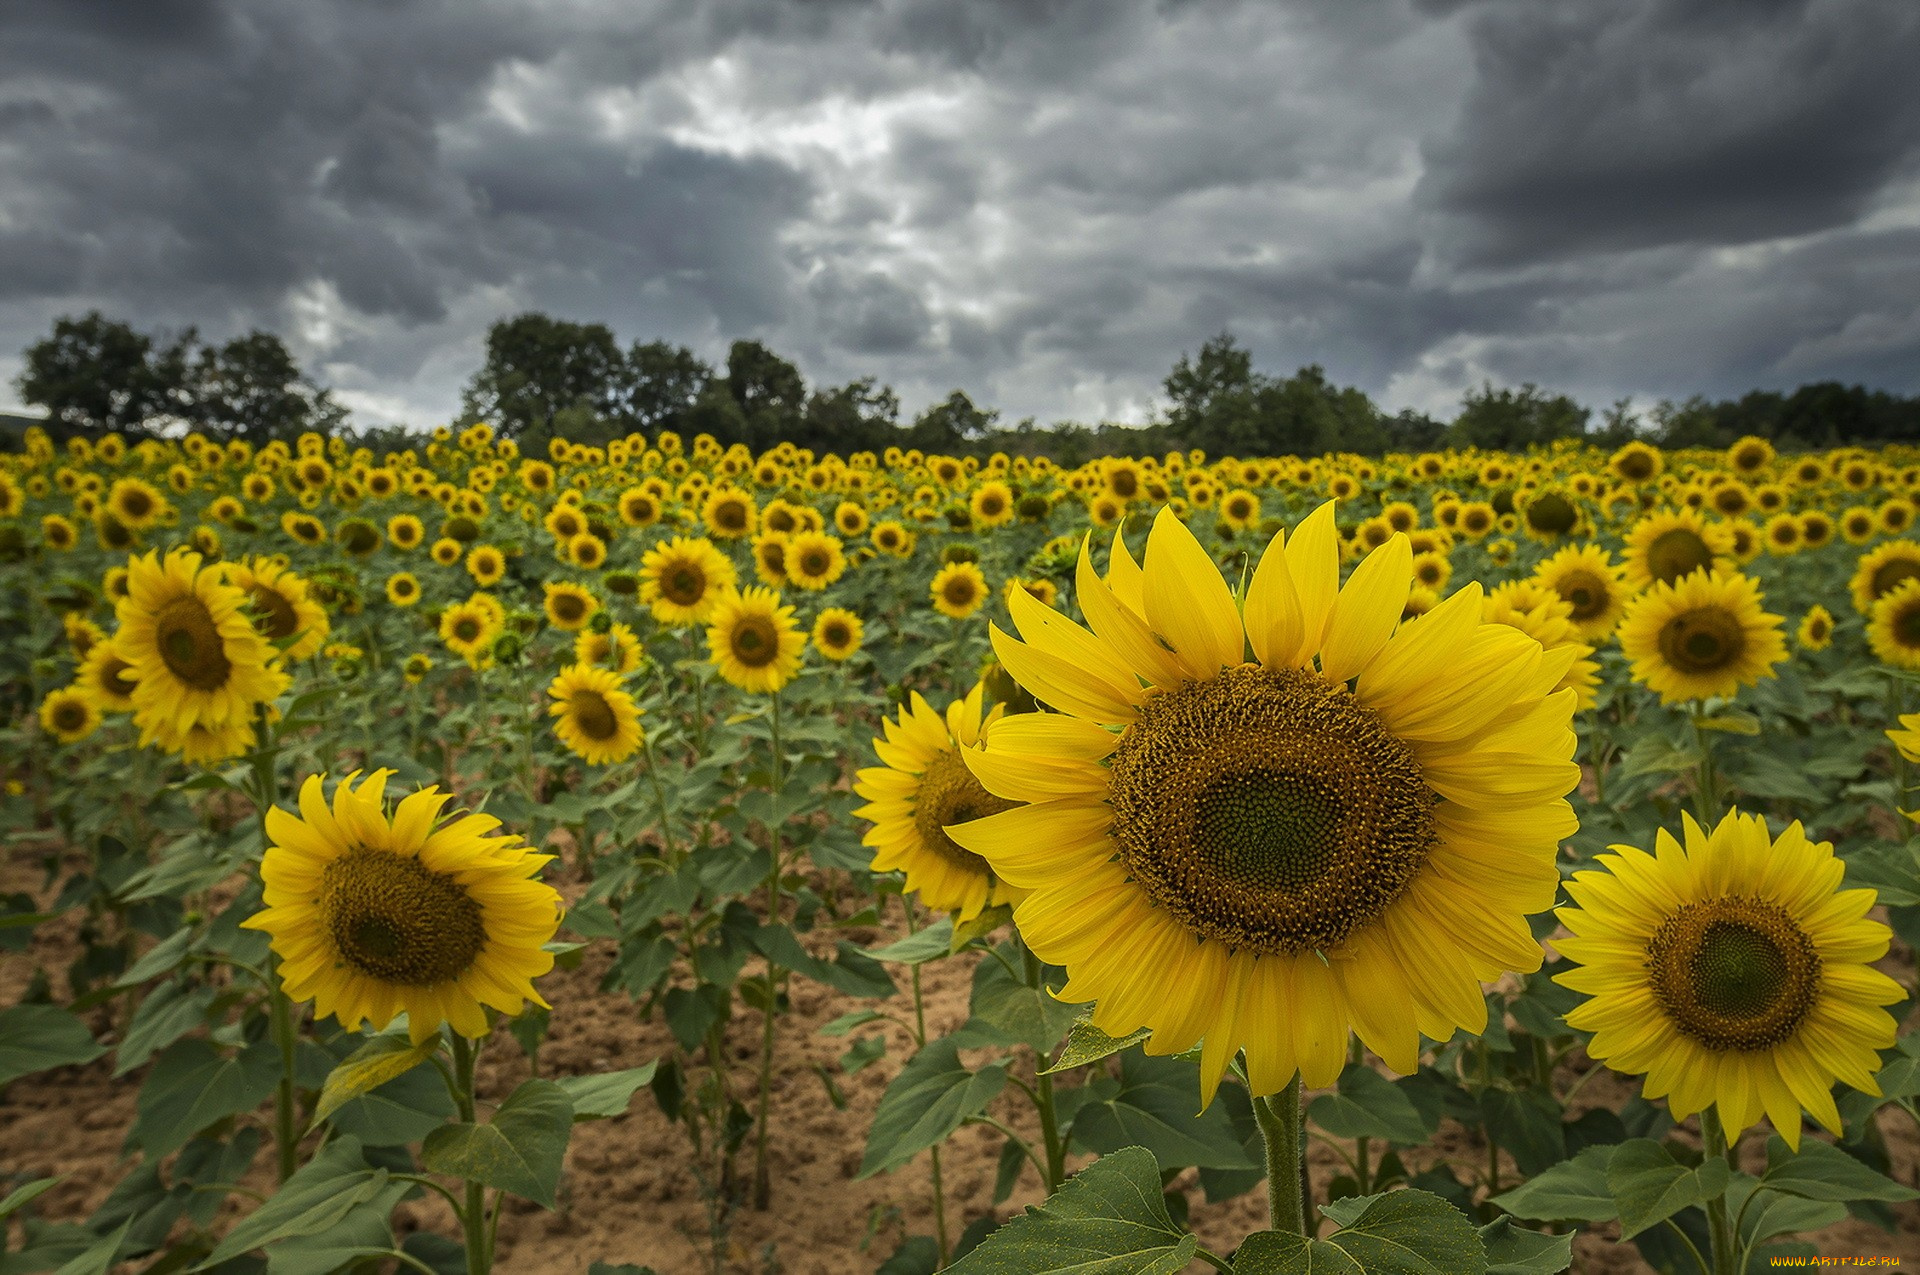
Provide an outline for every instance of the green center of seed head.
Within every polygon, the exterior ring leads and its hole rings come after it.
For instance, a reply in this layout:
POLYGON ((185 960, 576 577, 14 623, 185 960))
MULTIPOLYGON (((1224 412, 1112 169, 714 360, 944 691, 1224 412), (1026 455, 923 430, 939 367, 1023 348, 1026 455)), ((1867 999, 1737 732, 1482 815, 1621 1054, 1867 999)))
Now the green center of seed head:
POLYGON ((1309 776, 1264 770, 1221 776, 1196 798, 1194 843, 1221 878, 1249 887, 1293 894, 1304 891, 1323 877, 1335 860, 1342 813, 1337 794, 1327 785, 1309 776))
POLYGON ((1779 945, 1761 931, 1733 921, 1714 922, 1706 928, 1691 964, 1698 1000, 1704 1008, 1738 1019, 1754 1018, 1772 1009, 1785 989, 1789 970, 1787 960, 1779 945))

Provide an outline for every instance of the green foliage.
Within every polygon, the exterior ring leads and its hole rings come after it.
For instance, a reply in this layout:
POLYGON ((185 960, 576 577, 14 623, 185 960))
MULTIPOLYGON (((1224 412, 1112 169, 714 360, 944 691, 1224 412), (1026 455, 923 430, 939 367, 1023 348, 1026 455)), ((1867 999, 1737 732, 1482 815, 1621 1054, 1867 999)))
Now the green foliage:
POLYGON ((1197 1242, 1173 1224, 1160 1188, 1159 1168, 1150 1152, 1134 1146, 1105 1156, 1073 1177, 1048 1202, 1001 1226, 971 1253, 948 1269, 955 1275, 1046 1275, 1070 1272, 1087 1275, 1176 1275, 1192 1260, 1197 1242))

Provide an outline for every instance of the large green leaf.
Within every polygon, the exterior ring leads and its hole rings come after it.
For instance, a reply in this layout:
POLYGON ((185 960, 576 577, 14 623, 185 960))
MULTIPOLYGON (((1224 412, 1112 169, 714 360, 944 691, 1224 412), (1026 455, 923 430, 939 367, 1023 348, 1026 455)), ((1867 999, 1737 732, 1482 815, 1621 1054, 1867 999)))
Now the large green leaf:
POLYGON ((229 1057, 205 1038, 190 1038, 175 1043, 159 1056, 138 1095, 136 1119, 131 1134, 133 1140, 155 1158, 173 1152, 214 1121, 255 1109, 273 1093, 280 1075, 280 1056, 270 1041, 260 1041, 229 1057))
POLYGON ((1059 1055, 1050 1066, 1041 1069, 1042 1074, 1051 1074, 1088 1064, 1126 1049, 1147 1039, 1153 1033, 1151 1028, 1142 1027, 1121 1038, 1111 1037, 1091 1023, 1089 1010, 1069 1027, 1065 1044, 1059 1055))
POLYGON ((455 1115, 454 1104, 441 1075, 432 1068, 416 1068, 342 1104, 330 1117, 335 1133, 356 1136, 365 1147, 401 1146, 418 1142, 455 1115))
POLYGON ((1726 1198, 1729 1216, 1740 1219, 1741 1242, 1749 1247, 1757 1247, 1776 1237, 1818 1230, 1847 1218, 1848 1210, 1843 1202, 1808 1199, 1778 1191, 1760 1191, 1760 1179, 1737 1173, 1728 1187, 1726 1198))
POLYGON ((388 1034, 371 1038, 328 1074, 312 1118, 316 1122, 327 1119, 344 1104, 406 1073, 430 1058, 439 1046, 437 1035, 413 1046, 407 1036, 388 1034))
POLYGON ((1606 1168, 1606 1180, 1618 1208, 1622 1239, 1629 1239, 1686 1208, 1703 1205, 1723 1195, 1731 1177, 1725 1159, 1709 1156, 1696 1169, 1676 1161, 1664 1145, 1649 1139, 1634 1139, 1616 1146, 1606 1168))
POLYGON ((338 1226, 355 1212, 372 1206, 385 1195, 390 1180, 387 1171, 366 1166, 357 1139, 338 1135, 258 1208, 235 1226, 196 1270, 207 1269, 264 1246, 290 1238, 322 1235, 338 1226))
POLYGON ((104 1053, 106 1049, 95 1042, 86 1025, 68 1011, 55 1006, 31 1004, 0 1010, 0 1086, 22 1076, 55 1067, 88 1063, 104 1053))
POLYGON ((1026 1044, 1042 1055, 1049 1055, 1084 1009, 1082 1005, 1059 1001, 1045 990, 1030 986, 1010 972, 1023 959, 1012 943, 1004 943, 975 967, 971 1003, 972 1020, 968 1027, 989 1036, 997 1036, 1001 1044, 1026 1044))
POLYGON ((1149 1152, 1135 1146, 1103 1157, 1064 1183, 1048 1201, 999 1227, 969 1254, 949 1268, 950 1275, 1166 1275, 1182 1272, 1192 1259, 1198 1242, 1175 1226, 1168 1214, 1156 1163, 1149 1152))
POLYGON ((1510 1218, 1502 1217, 1479 1229, 1478 1233, 1486 1250, 1488 1275, 1555 1275, 1568 1269, 1571 1263, 1573 1234, 1555 1235, 1514 1227, 1510 1218))
POLYGON ((422 1164, 432 1172, 477 1181, 553 1208, 574 1114, 566 1091, 554 1082, 536 1079, 521 1083, 486 1124, 455 1123, 432 1131, 422 1146, 422 1164))
POLYGON ((558 1078, 556 1082, 571 1101, 574 1121, 610 1118, 625 1114, 635 1091, 651 1083, 659 1065, 656 1059, 641 1067, 613 1072, 558 1078))
POLYGON ((1607 1180, 1607 1167, 1616 1148, 1610 1146, 1588 1147, 1571 1159, 1553 1167, 1520 1186, 1493 1198, 1491 1202, 1511 1215, 1525 1219, 1549 1221, 1576 1220, 1596 1223, 1616 1218, 1619 1212, 1607 1180))
POLYGON ((1807 1199, 1844 1202, 1864 1200, 1899 1202, 1920 1198, 1920 1192, 1896 1183, 1828 1143, 1804 1138, 1797 1153, 1790 1150, 1784 1140, 1776 1134, 1768 1142, 1768 1171, 1762 1176, 1760 1189, 1781 1192, 1807 1199))
POLYGON ((59 1266, 53 1275, 107 1275, 115 1263, 115 1259, 133 1224, 133 1219, 127 1219, 114 1232, 102 1237, 85 1250, 59 1266))
POLYGON ((154 989, 141 1003, 130 1022, 116 1054, 114 1076, 118 1077, 148 1061, 154 1054, 203 1024, 217 994, 212 987, 170 981, 154 989))
POLYGON ((1488 1088, 1479 1097, 1483 1126, 1494 1142, 1509 1153, 1522 1173, 1530 1176, 1538 1174, 1563 1161, 1566 1155, 1565 1134, 1561 1118, 1562 1108, 1551 1095, 1538 1089, 1512 1090, 1488 1088))
POLYGON ((1073 1134, 1077 1144, 1101 1153, 1113 1153, 1131 1145, 1148 1149, 1163 1169, 1193 1166, 1217 1169, 1245 1169, 1257 1166, 1248 1156, 1225 1108, 1217 1104, 1200 1113, 1198 1067, 1175 1058, 1149 1056, 1136 1051, 1122 1055, 1118 1086, 1101 1077, 1073 1119, 1073 1134))
POLYGON ((785 924, 763 925, 752 937, 753 946, 770 960, 781 966, 850 995, 870 998, 891 996, 897 990, 883 965, 851 943, 843 941, 838 946, 836 960, 830 961, 813 956, 802 947, 792 929, 785 924))
POLYGON ((918 1153, 941 1142, 971 1116, 979 1114, 1006 1087, 1007 1062, 998 1060, 972 1073, 959 1061, 958 1048, 951 1037, 931 1042, 914 1057, 887 1088, 874 1115, 859 1175, 860 1179, 907 1163, 918 1153))
POLYGON ((1246 1238, 1234 1261, 1235 1275, 1318 1275, 1322 1272, 1373 1275, 1485 1275, 1488 1261, 1483 1241, 1467 1217, 1440 1197, 1421 1190, 1408 1189, 1342 1202, 1350 1221, 1324 1240, 1279 1232, 1260 1232, 1246 1238), (1365 1207, 1354 1216, 1351 1210, 1361 1205, 1365 1207))
POLYGON ((1327 1133, 1342 1138, 1372 1137, 1403 1145, 1423 1144, 1435 1131, 1404 1090, 1366 1065, 1349 1064, 1338 1077, 1337 1092, 1319 1095, 1307 1105, 1306 1116, 1327 1133))

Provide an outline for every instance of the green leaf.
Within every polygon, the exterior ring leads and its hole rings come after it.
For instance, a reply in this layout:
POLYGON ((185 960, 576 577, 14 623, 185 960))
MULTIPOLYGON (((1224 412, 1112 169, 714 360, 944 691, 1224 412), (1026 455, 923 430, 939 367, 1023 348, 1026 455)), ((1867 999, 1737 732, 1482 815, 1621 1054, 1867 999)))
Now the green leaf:
POLYGON ((1075 1275, 1175 1275, 1187 1267, 1197 1247, 1197 1240, 1174 1225, 1166 1209, 1158 1168, 1149 1152, 1136 1146, 1103 1157, 1068 1180, 1047 1202, 1004 1224, 948 1270, 951 1275, 1044 1275, 1071 1272, 1075 1275))
POLYGON ((1607 1179, 1607 1168, 1615 1149, 1612 1145, 1585 1148, 1573 1158, 1549 1169, 1516 1188, 1493 1198, 1491 1202, 1513 1216, 1530 1220, 1605 1222, 1620 1215, 1607 1179))
POLYGON ((1268 1231, 1248 1236, 1234 1260, 1235 1275, 1316 1275, 1320 1272, 1352 1272, 1368 1275, 1483 1275, 1488 1265, 1483 1241, 1465 1215, 1438 1196, 1415 1188, 1340 1202, 1347 1207, 1366 1205, 1356 1218, 1325 1240, 1268 1231))
POLYGON ((1753 736, 1761 734, 1761 724, 1759 718, 1751 712, 1735 709, 1710 717, 1702 717, 1694 719, 1698 729, 1753 736))
POLYGON ((429 1133, 422 1147, 422 1163, 429 1171, 483 1183, 553 1208, 573 1117, 570 1100, 565 1090, 554 1082, 536 1079, 521 1083, 486 1124, 455 1123, 429 1133))
POLYGON ((1319 1095, 1307 1105, 1306 1116, 1326 1132, 1340 1138, 1375 1138, 1406 1146, 1424 1143, 1435 1131, 1404 1091, 1368 1066, 1350 1063, 1339 1076, 1337 1092, 1319 1095))
POLYGON ((953 929, 951 919, 943 917, 933 924, 884 947, 866 950, 866 955, 883 962, 918 965, 949 955, 953 929))
POLYGON ((350 1136, 336 1136, 249 1216, 241 1220, 195 1270, 204 1270, 269 1244, 294 1237, 319 1235, 338 1225, 354 1211, 374 1202, 388 1185, 388 1171, 365 1165, 359 1142, 350 1136))
POLYGON ((61 1177, 48 1178, 27 1183, 0 1200, 0 1221, 4 1220, 46 1191, 65 1179, 61 1177))
POLYGON ((817 1033, 829 1037, 843 1037, 862 1026, 885 1019, 886 1015, 871 1009, 854 1011, 841 1015, 818 1028, 817 1033))
POLYGON ((1779 1236, 1819 1230, 1847 1218, 1847 1206, 1840 1201, 1813 1200, 1772 1190, 1761 1190, 1761 1180, 1745 1174, 1736 1174, 1727 1191, 1727 1206, 1730 1216, 1740 1218, 1742 1242, 1749 1247, 1756 1247, 1779 1236))
POLYGON ((1536 1175, 1563 1161, 1566 1155, 1565 1136, 1560 1105, 1547 1093, 1534 1089, 1516 1091, 1492 1088, 1481 1092, 1479 1103, 1485 1129, 1497 1145, 1508 1151, 1523 1174, 1536 1175))
POLYGON ((453 1116, 456 1109, 440 1074, 434 1069, 416 1068, 342 1105, 330 1118, 335 1134, 355 1136, 367 1147, 403 1146, 418 1142, 453 1116))
POLYGON ((176 969, 184 960, 196 935, 195 928, 187 927, 176 932, 158 944, 135 962, 113 985, 117 989, 133 988, 176 969))
POLYGON ((206 1038, 190 1038, 175 1043, 159 1056, 138 1095, 136 1119, 130 1137, 154 1158, 173 1152, 214 1121, 257 1108, 275 1089, 280 1075, 280 1055, 270 1041, 260 1041, 229 1057, 206 1038))
POLYGON ((53 1275, 106 1275, 113 1266, 119 1250, 135 1221, 130 1217, 110 1234, 101 1238, 84 1251, 60 1266, 53 1275))
MULTIPOLYGON (((1001 1036, 1004 1044, 1026 1044, 1041 1055, 1048 1055, 1064 1035, 1073 1021, 1085 1010, 1083 1005, 1059 1001, 1045 990, 1032 987, 1014 976, 1001 959, 982 959, 974 969, 971 1008, 975 1021, 1001 1036)), ((998 950, 1001 958, 1016 965, 1022 959, 1012 943, 1003 943, 998 950)))
POLYGON ((613 1072, 559 1078, 556 1082, 571 1101, 574 1123, 592 1119, 607 1119, 625 1114, 636 1090, 650 1084, 658 1068, 656 1059, 641 1067, 613 1072))
POLYGON ((985 941, 995 932, 1012 921, 1013 908, 1006 904, 996 904, 985 908, 971 919, 953 924, 950 945, 950 953, 957 953, 976 940, 985 941))
POLYGON ((178 1040, 202 1024, 217 995, 213 988, 172 981, 155 988, 141 1003, 130 1022, 116 1055, 114 1077, 118 1077, 146 1062, 155 1053, 178 1040))
POLYGON ((1502 1216, 1478 1231, 1487 1255, 1487 1275, 1555 1275, 1568 1269, 1571 1263, 1573 1234, 1553 1235, 1515 1227, 1509 1218, 1502 1216))
POLYGON ((1091 1063, 1126 1049, 1147 1039, 1152 1033, 1152 1028, 1142 1027, 1122 1038, 1113 1038, 1091 1024, 1091 1010, 1087 1012, 1069 1027, 1065 1045, 1052 1065, 1041 1070, 1040 1074, 1052 1074, 1091 1063))
POLYGON ((1660 734, 1649 734, 1624 753, 1621 764, 1621 775, 1629 778, 1644 775, 1687 771, 1692 769, 1705 757, 1700 749, 1690 744, 1682 749, 1660 734))
POLYGON ((1803 1139, 1798 1153, 1791 1152, 1784 1140, 1776 1134, 1768 1142, 1768 1171, 1762 1176, 1760 1189, 1782 1192, 1807 1199, 1846 1202, 1864 1200, 1899 1202, 1920 1199, 1920 1192, 1893 1182, 1832 1145, 1815 1139, 1803 1139))
POLYGON ((827 961, 813 956, 802 947, 792 929, 784 924, 763 925, 752 937, 753 946, 764 956, 781 966, 853 996, 877 998, 892 996, 897 989, 882 965, 852 944, 844 941, 839 945, 837 961, 827 961))
POLYGON ((1627 1239, 1689 1207, 1701 1206, 1724 1195, 1730 1178, 1726 1161, 1718 1156, 1706 1158, 1696 1169, 1679 1163, 1663 1145, 1650 1139, 1634 1139, 1616 1146, 1606 1169, 1607 1184, 1618 1208, 1622 1239, 1627 1239))
POLYGON ((1074 1117, 1073 1132, 1076 1143, 1104 1154, 1135 1145, 1149 1150, 1163 1169, 1193 1166, 1220 1169, 1242 1169, 1256 1167, 1243 1148, 1225 1107, 1215 1105, 1200 1113, 1198 1069, 1194 1064, 1133 1052, 1122 1056, 1118 1091, 1089 1098, 1074 1117))
POLYGON ((104 1047, 96 1043, 86 1025, 68 1011, 52 1005, 20 1005, 0 1011, 0 1086, 22 1076, 55 1067, 88 1063, 106 1052, 104 1047))
POLYGON ((942 1142, 969 1117, 981 1113, 1006 1085, 1007 1061, 989 1063, 978 1072, 969 1072, 961 1063, 952 1037, 927 1044, 902 1070, 886 1090, 875 1113, 858 1178, 903 1166, 921 1151, 942 1142))
POLYGON ((329 1117, 344 1104, 408 1072, 431 1057, 438 1049, 438 1036, 431 1037, 417 1045, 410 1045, 407 1036, 381 1035, 370 1039, 329 1073, 312 1117, 316 1123, 329 1117))

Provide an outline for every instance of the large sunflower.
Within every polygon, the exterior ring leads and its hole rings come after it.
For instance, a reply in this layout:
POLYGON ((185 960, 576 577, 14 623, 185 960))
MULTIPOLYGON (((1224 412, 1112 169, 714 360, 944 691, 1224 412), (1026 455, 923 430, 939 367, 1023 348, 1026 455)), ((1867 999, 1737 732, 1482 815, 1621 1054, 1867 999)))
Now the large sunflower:
POLYGON ((926 906, 970 920, 991 902, 1016 900, 1026 895, 996 877, 987 860, 956 843, 946 832, 947 826, 1014 809, 1019 803, 990 794, 962 760, 960 752, 980 748, 989 732, 1004 730, 1020 738, 1024 727, 1043 718, 1030 714, 1005 719, 1003 704, 982 716, 983 687, 977 684, 964 698, 952 701, 941 715, 917 691, 898 713, 898 721, 882 717, 884 737, 872 741, 882 766, 859 770, 854 791, 870 802, 853 813, 873 823, 862 843, 874 849, 874 871, 904 871, 907 888, 918 893, 926 906))
POLYGON ((1874 655, 1884 663, 1897 668, 1920 669, 1920 580, 1907 580, 1883 595, 1874 605, 1869 615, 1867 637, 1874 655))
POLYGON ((565 668, 548 687, 548 694, 554 701, 548 713, 556 719, 554 730, 565 746, 592 766, 616 763, 632 755, 642 742, 638 705, 621 686, 620 675, 611 669, 580 663, 565 668))
POLYGON ((1410 589, 1411 547, 1399 533, 1363 561, 1342 591, 1333 503, 1268 544, 1240 609, 1205 550, 1169 510, 1154 520, 1144 571, 1116 538, 1109 581, 1100 580, 1082 543, 1076 592, 1091 632, 1019 592, 1009 599, 1023 642, 992 628, 994 651, 1018 684, 1058 712, 1029 716, 960 756, 990 794, 1031 804, 946 830, 1013 885, 1032 890, 1015 919, 1034 951, 1070 974, 1062 999, 1098 1002, 1092 1022, 1115 1037, 1148 1026, 1151 1053, 1180 1053, 1202 1040, 1202 1097, 1209 1102, 1230 1059, 1244 1046, 1254 1094, 1279 1092, 1299 1069, 1309 1086, 1331 1085, 1345 1063, 1349 1028, 1400 1073, 1416 1070, 1421 1033, 1438 1040, 1486 1027, 1480 981, 1540 964, 1525 916, 1551 904, 1559 842, 1577 826, 1564 795, 1575 786, 1573 692, 1552 693, 1577 650, 1550 651, 1505 625, 1482 625, 1477 583, 1396 631, 1410 589))
POLYGON ((642 559, 640 601, 649 605, 657 623, 672 626, 690 626, 707 622, 722 590, 736 581, 733 563, 704 538, 678 537, 649 549, 642 559))
POLYGON ((1905 998, 1898 983, 1868 966, 1888 951, 1890 929, 1865 916, 1876 900, 1872 889, 1838 890, 1846 867, 1827 842, 1810 843, 1797 820, 1773 840, 1762 817, 1732 811, 1709 834, 1684 815, 1684 846, 1662 828, 1653 853, 1619 844, 1594 869, 1576 873, 1566 886, 1576 905, 1557 912, 1574 937, 1553 940, 1555 949, 1582 965, 1555 980, 1592 998, 1565 1016, 1570 1026, 1595 1032, 1586 1052, 1623 1074, 1647 1073, 1646 1096, 1666 1098, 1676 1120, 1714 1105, 1730 1141, 1764 1115, 1797 1151, 1803 1107, 1835 1135, 1841 1123, 1830 1089, 1835 1078, 1877 1096, 1878 1049, 1894 1044, 1897 1026, 1881 1007, 1905 998))
POLYGON ((1559 594, 1571 607, 1570 619, 1580 639, 1590 642, 1602 640, 1611 633, 1624 613, 1629 594, 1621 580, 1622 573, 1605 548, 1590 543, 1563 548, 1535 568, 1532 579, 1559 594))
POLYGON ((112 646, 129 667, 135 722, 147 744, 163 726, 176 735, 202 724, 215 728, 250 718, 255 705, 272 701, 290 684, 270 644, 256 630, 247 608, 248 594, 222 580, 217 569, 202 569, 202 555, 176 548, 163 560, 154 552, 129 560, 128 595, 117 607, 119 625, 112 646))
POLYGON ((445 1023, 464 1037, 481 1038, 490 1030, 483 1006, 516 1016, 528 1001, 547 1006, 530 981, 552 969, 553 957, 545 949, 564 911, 557 891, 533 878, 552 857, 532 853, 513 835, 492 835, 500 820, 477 813, 435 824, 449 796, 430 786, 403 799, 389 818, 382 802, 389 771, 380 769, 355 789, 356 772, 338 784, 329 810, 319 776, 308 777, 299 794, 299 818, 275 807, 265 817, 269 844, 261 866, 266 908, 241 924, 271 934, 286 992, 294 1001, 313 999, 316 1016, 334 1016, 350 1032, 367 1020, 377 1031, 405 1012, 412 1041, 425 1042, 445 1023))
POLYGON ((1730 570, 1734 567, 1732 539, 1727 529, 1695 509, 1685 507, 1651 514, 1638 520, 1628 534, 1624 551, 1626 578, 1634 590, 1644 589, 1657 582, 1672 583, 1699 569, 1730 570))
POLYGON ((1920 543, 1902 539, 1886 542, 1860 557, 1849 583, 1849 590, 1856 611, 1863 615, 1870 612, 1874 603, 1907 580, 1920 578, 1920 543))
POLYGON ((1757 582, 1743 574, 1698 571, 1671 585, 1661 583, 1632 600, 1619 627, 1619 641, 1635 679, 1660 694, 1664 704, 1736 694, 1738 688, 1771 676, 1771 667, 1786 658, 1781 617, 1764 611, 1757 582))
POLYGON ((307 658, 320 650, 331 630, 326 610, 310 596, 306 580, 266 559, 257 558, 220 567, 227 582, 245 591, 256 614, 256 627, 270 643, 289 643, 281 649, 283 657, 291 661, 307 658))
POLYGON ((798 673, 807 636, 794 623, 794 607, 780 605, 778 593, 755 585, 743 591, 729 587, 720 598, 712 613, 707 639, 710 661, 729 683, 747 692, 775 693, 798 673))

